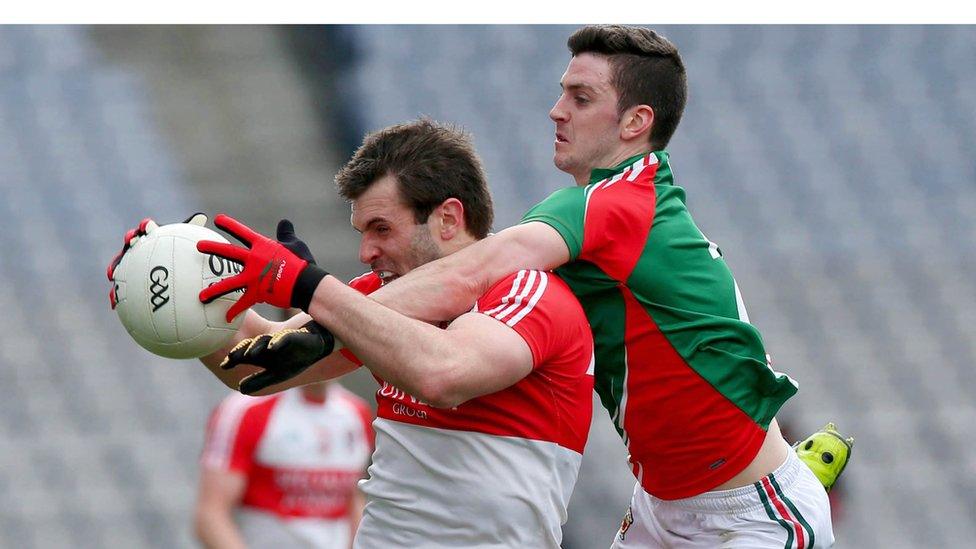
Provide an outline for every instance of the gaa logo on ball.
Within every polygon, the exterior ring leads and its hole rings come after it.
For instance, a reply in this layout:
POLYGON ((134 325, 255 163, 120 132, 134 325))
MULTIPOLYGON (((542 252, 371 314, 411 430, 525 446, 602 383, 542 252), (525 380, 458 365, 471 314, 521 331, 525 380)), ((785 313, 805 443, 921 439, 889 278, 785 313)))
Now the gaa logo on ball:
POLYGON ((116 310, 123 325, 137 343, 155 354, 169 358, 197 358, 211 353, 223 347, 237 331, 245 315, 239 315, 231 324, 225 321, 226 312, 239 296, 239 292, 228 294, 208 304, 201 303, 198 298, 200 291, 213 283, 241 272, 241 265, 222 258, 197 252, 196 245, 199 240, 227 241, 223 236, 208 228, 186 223, 177 223, 159 227, 138 239, 125 255, 115 271, 114 277, 118 302, 116 310))

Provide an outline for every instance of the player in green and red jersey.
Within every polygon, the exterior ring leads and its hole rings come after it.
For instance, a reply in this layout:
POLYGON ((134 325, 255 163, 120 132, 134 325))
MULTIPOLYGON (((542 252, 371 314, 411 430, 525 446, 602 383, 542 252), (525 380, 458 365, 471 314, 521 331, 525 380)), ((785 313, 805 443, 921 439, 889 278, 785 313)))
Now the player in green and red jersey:
MULTIPOLYGON (((774 415, 797 390, 795 381, 772 370, 760 335, 749 319, 735 281, 717 246, 701 234, 684 204, 685 190, 675 185, 665 147, 678 124, 686 99, 686 73, 675 46, 650 30, 631 27, 597 26, 581 28, 568 40, 572 58, 561 82, 563 91, 549 115, 555 123, 554 163, 575 178, 577 186, 560 190, 528 212, 520 225, 503 231, 462 252, 424 266, 373 294, 374 299, 418 319, 439 320, 459 315, 494 280, 515 268, 556 269, 582 302, 596 339, 596 388, 627 448, 637 483, 630 513, 614 542, 617 547, 671 546, 826 547, 834 543, 828 503, 823 487, 783 440, 774 415)), ((317 289, 311 312, 340 338, 355 337, 356 320, 344 316, 351 311, 322 285, 317 289)))
MULTIPOLYGON (((637 481, 631 507, 614 542, 614 547, 827 547, 834 542, 824 487, 783 440, 774 416, 784 402, 796 392, 796 383, 771 369, 759 332, 751 325, 734 280, 720 252, 696 227, 684 203, 684 189, 675 185, 665 147, 679 122, 686 96, 685 70, 673 44, 645 28, 594 25, 579 30, 568 40, 572 58, 561 82, 563 92, 549 115, 556 124, 554 162, 559 169, 574 176, 578 187, 560 190, 529 211, 521 223, 454 254, 416 269, 370 295, 372 299, 415 318, 439 322, 462 314, 496 281, 518 268, 554 269, 566 280, 583 305, 596 339, 596 389, 627 447, 637 481)), ((348 345, 360 346, 377 325, 351 292, 343 291, 340 280, 282 264, 286 280, 297 280, 298 299, 256 279, 251 300, 300 302, 310 315, 348 345)), ((401 329, 392 321, 381 328, 394 335, 401 329)))

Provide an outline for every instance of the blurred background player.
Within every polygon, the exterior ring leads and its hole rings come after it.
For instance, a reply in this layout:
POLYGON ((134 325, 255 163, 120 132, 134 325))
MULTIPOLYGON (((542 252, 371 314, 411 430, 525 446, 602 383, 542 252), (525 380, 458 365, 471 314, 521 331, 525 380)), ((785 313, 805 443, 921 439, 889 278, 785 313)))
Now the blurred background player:
POLYGON ((373 448, 372 414, 365 401, 331 381, 307 385, 266 397, 249 397, 233 392, 214 410, 207 426, 195 518, 195 531, 200 542, 206 547, 214 549, 306 548, 349 549, 361 516, 364 499, 356 484, 362 478, 373 448))
MULTIPOLYGON (((440 328, 395 313, 362 295, 417 267, 471 245, 487 235, 494 213, 483 170, 467 134, 426 119, 373 132, 335 178, 340 194, 352 203, 352 226, 361 233, 360 260, 372 270, 343 288, 373 320, 363 339, 351 347, 380 382, 377 394, 376 447, 368 478, 361 486, 368 499, 354 545, 364 549, 387 547, 461 548, 475 547, 560 547, 569 500, 576 482, 592 416, 592 340, 583 310, 564 282, 550 273, 522 270, 503 277, 479 297, 474 308, 440 328)), ((308 340, 313 323, 276 340, 267 335, 240 341, 218 367, 223 351, 203 360, 232 387, 259 364, 271 375, 284 366, 276 359, 308 340)), ((284 251, 281 243, 267 239, 227 216, 217 215, 216 224, 251 247, 202 241, 197 249, 243 262, 243 276, 212 285, 200 295, 205 299, 232 292, 263 259, 254 259, 259 250, 284 251)), ((312 368, 319 376, 334 377, 358 366, 336 353, 312 368)), ((290 222, 279 223, 278 238, 312 262, 307 248, 292 234, 290 222)), ((276 268, 275 286, 284 291, 293 283, 286 271, 296 258, 293 254, 276 268)), ((237 338, 247 335, 257 312, 245 312, 252 320, 240 329, 237 338)), ((241 387, 249 391, 265 387, 247 384, 258 377, 247 377, 241 387)), ((237 303, 242 310, 249 301, 243 297, 237 303)))

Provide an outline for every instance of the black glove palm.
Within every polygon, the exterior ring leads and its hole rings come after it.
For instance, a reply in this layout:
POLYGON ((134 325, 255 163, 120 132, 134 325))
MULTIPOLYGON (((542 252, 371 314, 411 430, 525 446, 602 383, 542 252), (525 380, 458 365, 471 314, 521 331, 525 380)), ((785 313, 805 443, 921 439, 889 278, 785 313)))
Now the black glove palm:
POLYGON ((287 329, 277 332, 243 340, 230 351, 220 366, 223 370, 229 370, 240 364, 250 364, 263 368, 263 371, 248 376, 239 382, 239 389, 242 394, 250 395, 270 386, 278 384, 291 379, 305 371, 308 367, 330 354, 335 347, 335 339, 330 332, 312 320, 298 329, 287 329))

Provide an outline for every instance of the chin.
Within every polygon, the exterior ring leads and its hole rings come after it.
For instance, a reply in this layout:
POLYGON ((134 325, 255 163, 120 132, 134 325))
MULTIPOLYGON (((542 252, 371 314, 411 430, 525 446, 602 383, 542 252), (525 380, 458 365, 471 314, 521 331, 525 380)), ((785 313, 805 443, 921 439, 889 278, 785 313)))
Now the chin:
POLYGON ((573 168, 573 164, 570 158, 568 158, 564 155, 558 153, 553 156, 553 162, 556 168, 563 172, 570 173, 573 168))

